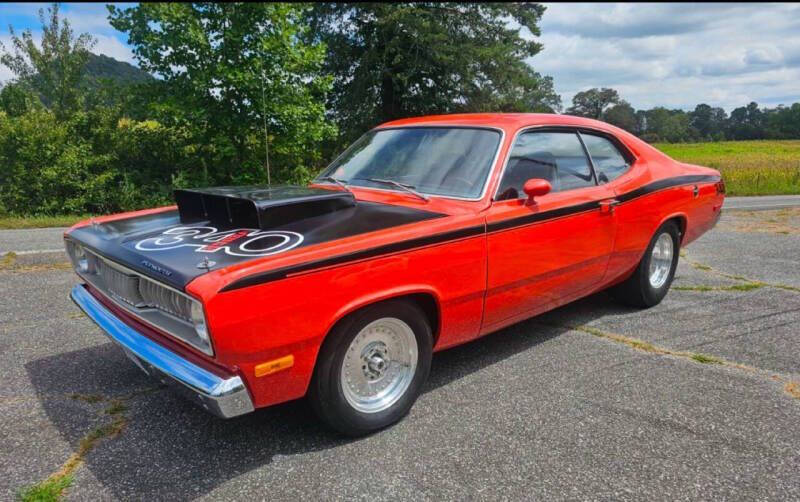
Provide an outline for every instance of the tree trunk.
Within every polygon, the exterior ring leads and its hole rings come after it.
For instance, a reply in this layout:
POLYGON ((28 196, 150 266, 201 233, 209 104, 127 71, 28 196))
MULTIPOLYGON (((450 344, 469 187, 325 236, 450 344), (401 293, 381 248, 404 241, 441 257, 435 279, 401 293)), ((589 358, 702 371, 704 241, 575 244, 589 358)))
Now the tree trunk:
POLYGON ((383 72, 381 87, 381 102, 382 106, 381 115, 382 122, 388 121, 397 118, 397 113, 399 108, 399 104, 395 102, 396 98, 392 76, 389 69, 383 72))

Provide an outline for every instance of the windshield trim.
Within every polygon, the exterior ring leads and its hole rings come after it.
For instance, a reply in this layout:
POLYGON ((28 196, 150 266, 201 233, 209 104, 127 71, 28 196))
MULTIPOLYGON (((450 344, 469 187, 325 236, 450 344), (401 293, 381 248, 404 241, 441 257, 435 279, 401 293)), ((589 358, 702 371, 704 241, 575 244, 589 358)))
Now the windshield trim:
MULTIPOLYGON (((352 143, 354 144, 369 133, 387 130, 391 130, 415 128, 468 129, 489 130, 500 133, 500 138, 494 155, 490 164, 488 173, 484 182, 480 195, 474 198, 446 195, 431 193, 416 189, 421 193, 432 198, 440 198, 473 202, 480 201, 484 199, 502 149, 506 135, 505 130, 499 127, 478 125, 471 125, 438 123, 436 124, 413 124, 398 126, 390 126, 384 127, 378 126, 366 132, 352 143)), ((359 189, 408 194, 409 193, 398 189, 370 187, 372 186, 352 185, 348 183, 348 187, 359 189)), ((322 172, 314 178, 313 182, 321 181, 319 177, 326 173, 330 168, 349 149, 349 145, 335 158, 325 168, 322 172)))

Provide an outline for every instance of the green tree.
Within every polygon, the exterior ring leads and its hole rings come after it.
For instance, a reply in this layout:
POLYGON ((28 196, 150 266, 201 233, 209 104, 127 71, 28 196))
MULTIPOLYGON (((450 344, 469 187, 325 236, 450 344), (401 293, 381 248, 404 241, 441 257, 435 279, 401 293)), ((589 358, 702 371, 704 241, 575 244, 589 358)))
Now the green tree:
POLYGON ((154 104, 150 107, 166 121, 191 126, 205 150, 202 157, 214 159, 213 174, 216 182, 256 182, 266 180, 264 170, 268 155, 275 178, 284 181, 301 181, 308 178, 320 160, 319 144, 336 131, 326 120, 324 102, 332 81, 320 73, 325 53, 324 44, 305 42, 308 30, 302 19, 307 5, 279 3, 142 3, 134 7, 123 9, 109 5, 111 25, 126 33, 141 68, 161 78, 149 85, 154 104))
POLYGON ((737 108, 732 111, 728 123, 728 129, 731 139, 741 140, 758 139, 763 139, 765 136, 765 115, 759 108, 756 102, 751 102, 746 106, 737 108))
POLYGON ((36 95, 26 86, 18 82, 11 82, 4 85, 0 90, 0 110, 4 111, 9 117, 18 117, 42 106, 36 95))
POLYGON ((800 103, 795 103, 788 107, 780 105, 777 108, 766 111, 766 137, 778 139, 796 139, 800 138, 800 103))
POLYGON ((632 106, 624 100, 620 100, 618 104, 614 105, 603 112, 602 118, 604 121, 623 129, 634 134, 638 133, 639 124, 636 112, 632 106))
POLYGON ((727 118, 727 114, 722 108, 712 107, 706 104, 698 104, 693 111, 689 113, 690 119, 690 124, 696 131, 698 135, 698 139, 707 140, 719 140, 724 139, 724 134, 727 118))
POLYGON ((308 16, 313 40, 325 42, 329 50, 325 69, 335 77, 330 102, 333 114, 347 141, 375 125, 393 119, 424 114, 487 111, 552 111, 560 107, 560 97, 554 92, 552 80, 535 72, 527 62, 543 48, 535 39, 540 33, 538 24, 545 9, 542 5, 531 3, 316 3, 308 16))
POLYGON ((601 118, 605 110, 611 105, 620 103, 621 100, 617 91, 610 88, 594 88, 577 93, 572 100, 572 106, 566 110, 567 114, 597 119, 601 118))
POLYGON ((9 212, 19 214, 59 214, 106 210, 117 206, 110 200, 114 198, 115 178, 108 155, 98 155, 73 126, 84 112, 77 112, 66 120, 58 119, 51 110, 37 109, 15 118, 0 113, 0 187, 0 206, 4 206, 9 212))
POLYGON ((657 107, 646 111, 646 128, 642 138, 649 142, 668 142, 673 143, 689 141, 692 139, 689 122, 689 115, 685 112, 681 110, 669 110, 663 107, 657 107))
POLYGON ((91 35, 85 33, 75 37, 69 21, 59 19, 59 7, 57 3, 47 8, 47 16, 44 9, 39 9, 39 18, 42 24, 42 33, 41 48, 37 45, 30 30, 25 30, 19 37, 11 25, 9 28, 13 52, 0 43, 0 63, 6 66, 15 74, 17 82, 32 87, 41 97, 43 102, 55 112, 57 118, 62 119, 77 110, 80 99, 79 85, 89 56, 89 51, 96 43, 91 35))

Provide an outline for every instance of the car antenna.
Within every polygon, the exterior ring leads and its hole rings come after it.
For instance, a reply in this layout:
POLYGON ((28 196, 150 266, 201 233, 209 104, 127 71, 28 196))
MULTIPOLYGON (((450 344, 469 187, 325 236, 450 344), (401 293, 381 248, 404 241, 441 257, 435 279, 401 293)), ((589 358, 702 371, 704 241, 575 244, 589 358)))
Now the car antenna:
MULTIPOLYGON (((265 92, 264 82, 265 78, 264 68, 262 66, 261 73, 262 106, 262 115, 264 131, 265 143, 265 161, 268 185, 268 187, 271 187, 270 169, 269 160, 268 135, 267 122, 266 115, 265 92)), ((262 64, 263 66, 263 60, 262 58, 262 64)))

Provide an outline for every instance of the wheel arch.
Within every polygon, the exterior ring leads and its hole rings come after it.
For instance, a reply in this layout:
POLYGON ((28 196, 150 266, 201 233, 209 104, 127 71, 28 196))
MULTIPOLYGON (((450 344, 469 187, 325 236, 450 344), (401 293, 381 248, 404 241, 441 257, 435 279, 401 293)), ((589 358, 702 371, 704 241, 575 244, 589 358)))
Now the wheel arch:
MULTIPOLYGON (((656 232, 661 226, 670 221, 674 221, 678 225, 680 236, 680 246, 682 247, 685 240, 688 218, 686 214, 682 212, 675 212, 663 217, 652 230, 648 241, 647 242, 649 245, 650 240, 654 237, 656 232)), ((639 255, 635 263, 630 266, 626 271, 618 276, 605 287, 611 287, 627 280, 636 269, 646 250, 647 243, 639 255)))
POLYGON ((686 214, 682 212, 675 212, 663 218, 658 224, 655 228, 652 233, 654 236, 656 230, 666 223, 670 221, 674 221, 678 226, 680 237, 680 243, 681 247, 683 246, 687 233, 688 218, 686 214))
POLYGON ((392 300, 405 299, 415 303, 424 313, 430 326, 435 347, 441 330, 441 306, 440 297, 437 291, 431 287, 419 285, 414 285, 375 293, 354 300, 344 305, 333 317, 324 334, 322 344, 336 326, 343 322, 358 311, 376 304, 392 300))

